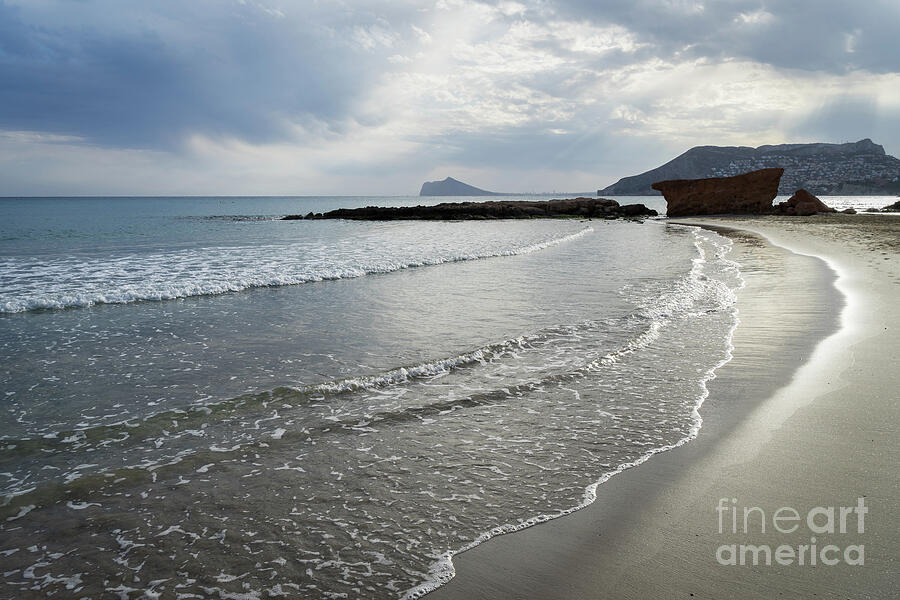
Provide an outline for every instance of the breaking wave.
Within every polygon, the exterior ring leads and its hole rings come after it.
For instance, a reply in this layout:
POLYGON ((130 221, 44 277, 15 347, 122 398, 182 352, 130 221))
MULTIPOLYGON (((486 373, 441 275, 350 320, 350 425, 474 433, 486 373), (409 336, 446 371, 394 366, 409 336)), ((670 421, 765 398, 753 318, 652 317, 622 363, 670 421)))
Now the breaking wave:
POLYGON ((448 239, 434 242, 422 251, 421 246, 404 245, 402 239, 392 246, 369 247, 365 243, 355 248, 313 246, 301 244, 270 245, 247 247, 211 247, 168 253, 131 254, 103 259, 79 257, 23 258, 12 257, 0 259, 0 313, 17 313, 36 310, 76 308, 102 304, 123 304, 144 301, 158 301, 242 291, 254 288, 287 286, 329 280, 336 280, 454 262, 527 254, 579 238, 594 230, 591 226, 571 234, 534 240, 516 241, 499 241, 488 238, 448 239))

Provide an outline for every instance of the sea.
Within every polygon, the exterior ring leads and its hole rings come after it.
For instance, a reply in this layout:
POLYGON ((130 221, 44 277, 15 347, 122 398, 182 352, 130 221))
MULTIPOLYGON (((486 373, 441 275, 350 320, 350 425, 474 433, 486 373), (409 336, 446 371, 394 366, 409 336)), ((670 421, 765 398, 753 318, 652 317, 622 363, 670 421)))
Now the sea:
MULTIPOLYGON (((591 503, 597 486, 618 472, 695 437, 708 382, 730 357, 732 334, 740 319, 734 299, 743 282, 739 265, 729 258, 732 242, 717 233, 658 220, 620 221, 568 219, 446 222, 282 221, 283 215, 371 205, 411 205, 448 199, 407 197, 293 197, 85 198, 0 198, 0 598, 417 598, 453 576, 452 556, 492 537, 563 515, 591 503)), ((663 199, 620 198, 663 210, 663 199)))

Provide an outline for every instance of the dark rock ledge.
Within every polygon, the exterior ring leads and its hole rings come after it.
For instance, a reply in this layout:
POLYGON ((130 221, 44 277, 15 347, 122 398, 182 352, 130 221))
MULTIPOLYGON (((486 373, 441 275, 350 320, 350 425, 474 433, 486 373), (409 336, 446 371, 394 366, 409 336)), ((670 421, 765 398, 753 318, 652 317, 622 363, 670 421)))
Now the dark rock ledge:
POLYGON ((312 219, 338 219, 386 221, 391 220, 477 220, 500 219, 551 218, 571 217, 613 219, 657 216, 657 212, 640 203, 621 206, 613 199, 579 197, 574 199, 558 199, 546 201, 500 201, 445 203, 429 206, 397 207, 381 207, 371 206, 363 208, 334 210, 324 213, 309 213, 305 215, 289 215, 282 218, 285 220, 312 219))

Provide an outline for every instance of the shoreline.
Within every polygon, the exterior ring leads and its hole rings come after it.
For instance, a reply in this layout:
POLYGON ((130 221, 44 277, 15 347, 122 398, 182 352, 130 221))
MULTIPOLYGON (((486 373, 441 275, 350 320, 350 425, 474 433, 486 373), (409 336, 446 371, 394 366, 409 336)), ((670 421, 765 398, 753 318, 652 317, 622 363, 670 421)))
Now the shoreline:
MULTIPOLYGON (((892 553, 899 546, 888 515, 897 513, 896 493, 888 494, 896 462, 896 411, 889 398, 892 385, 889 357, 898 343, 878 345, 869 340, 879 334, 880 319, 889 320, 890 286, 898 280, 895 266, 879 264, 873 247, 845 248, 838 239, 825 239, 820 230, 838 221, 842 226, 863 227, 863 221, 801 219, 755 218, 707 218, 679 221, 735 236, 735 251, 751 252, 754 242, 779 251, 799 272, 790 277, 746 271, 748 285, 738 299, 741 323, 734 337, 734 359, 718 372, 702 410, 703 426, 696 438, 633 469, 624 470, 598 487, 596 502, 579 511, 516 533, 498 537, 453 558, 458 576, 428 596, 434 598, 727 597, 757 597, 789 590, 795 595, 878 596, 889 590, 892 553), (870 516, 870 539, 877 536, 882 553, 870 554, 867 566, 840 565, 824 569, 785 565, 736 567, 716 564, 716 548, 736 537, 716 532, 716 502, 724 496, 773 511, 781 506, 851 505, 860 495, 878 498, 870 516), (869 420, 855 423, 846 396, 854 385, 868 391, 886 426, 877 437, 869 420), (846 346, 862 343, 863 349, 854 351, 879 364, 880 377, 872 381, 849 372, 846 346), (818 260, 820 276, 833 272, 832 280, 795 306, 804 294, 802 281, 818 260), (853 463, 860 453, 880 464, 881 470, 854 472, 853 463), (835 423, 844 425, 841 440, 826 436, 835 423), (879 442, 868 452, 860 447, 863 436, 879 442), (794 285, 794 290, 773 289, 777 282, 794 285)), ((773 535, 737 536, 748 543, 781 542, 796 536, 773 535)), ((888 258, 895 253, 888 238, 888 258)))
MULTIPOLYGON (((475 540, 457 550, 443 554, 439 560, 431 565, 428 571, 431 575, 427 581, 405 591, 402 596, 402 600, 410 600, 430 595, 452 581, 456 573, 453 559, 480 546, 500 536, 506 536, 565 517, 589 507, 596 501, 599 487, 615 476, 647 462, 655 456, 683 446, 696 439, 702 427, 703 419, 700 410, 709 396, 709 383, 717 378, 717 371, 732 360, 734 347, 732 341, 736 330, 740 323, 737 308, 733 306, 730 310, 735 320, 725 339, 725 356, 704 372, 701 381, 703 390, 695 401, 691 414, 692 424, 690 431, 686 436, 672 443, 654 448, 632 461, 620 464, 614 470, 604 473, 592 483, 585 487, 581 503, 552 513, 546 513, 531 517, 518 523, 508 523, 484 532, 475 540)), ((672 224, 689 230, 704 229, 680 224, 672 224)), ((732 292, 743 289, 745 280, 739 275, 742 284, 732 292)), ((705 259, 699 258, 694 260, 703 263, 705 259)), ((695 261, 693 269, 698 268, 695 261)), ((725 262, 731 262, 725 257, 725 262)))

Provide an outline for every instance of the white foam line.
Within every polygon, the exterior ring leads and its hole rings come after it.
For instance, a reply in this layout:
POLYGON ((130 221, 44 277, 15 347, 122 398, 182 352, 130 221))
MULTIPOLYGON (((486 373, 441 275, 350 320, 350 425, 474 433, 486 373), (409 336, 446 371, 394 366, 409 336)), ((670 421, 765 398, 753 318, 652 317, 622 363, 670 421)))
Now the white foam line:
MULTIPOLYGON (((290 388, 298 391, 306 391, 338 393, 359 390, 368 390, 406 382, 411 379, 432 376, 448 372, 458 367, 486 361, 485 355, 492 353, 491 349, 486 347, 467 354, 460 355, 456 357, 425 363, 410 367, 401 367, 376 376, 347 379, 331 383, 324 383, 315 385, 310 388, 290 388)), ((521 342, 525 338, 517 338, 499 346, 521 342)))
POLYGON ((143 301, 161 301, 189 297, 215 295, 266 287, 278 287, 322 281, 354 278, 372 274, 381 274, 425 266, 528 254, 580 238, 595 230, 589 226, 577 232, 545 241, 507 250, 469 254, 453 254, 449 256, 378 265, 358 266, 353 265, 336 267, 325 271, 314 269, 305 273, 283 275, 255 276, 240 275, 236 282, 215 279, 208 281, 189 281, 178 283, 161 282, 157 289, 143 289, 132 284, 117 290, 96 290, 58 294, 52 297, 32 297, 0 299, 0 314, 25 312, 44 309, 60 309, 92 306, 98 304, 125 304, 143 301))
MULTIPOLYGON (((455 551, 446 552, 434 563, 429 567, 429 580, 404 592, 401 600, 412 600, 420 598, 450 581, 455 575, 452 558, 483 543, 496 536, 516 532, 573 513, 590 505, 597 499, 597 488, 615 475, 646 462, 655 455, 681 446, 696 438, 701 428, 703 420, 699 410, 709 394, 708 382, 715 379, 717 370, 732 360, 734 348, 732 341, 736 330, 740 323, 737 306, 732 304, 731 311, 735 319, 726 337, 726 356, 714 366, 706 371, 701 381, 703 390, 692 408, 692 426, 690 432, 677 442, 649 450, 636 460, 621 464, 616 469, 604 474, 586 488, 581 503, 576 506, 551 514, 543 514, 532 517, 520 523, 502 525, 483 533, 475 540, 455 551)), ((693 232, 699 255, 694 261, 694 266, 705 263, 704 253, 699 243, 700 232, 704 231, 720 238, 718 234, 704 230, 699 227, 678 225, 689 229, 693 232)), ((740 283, 734 291, 742 289, 746 283, 740 273, 738 263, 727 259, 721 254, 716 257, 735 269, 740 283)), ((729 252, 733 244, 726 238, 721 238, 727 242, 724 246, 729 252)))

